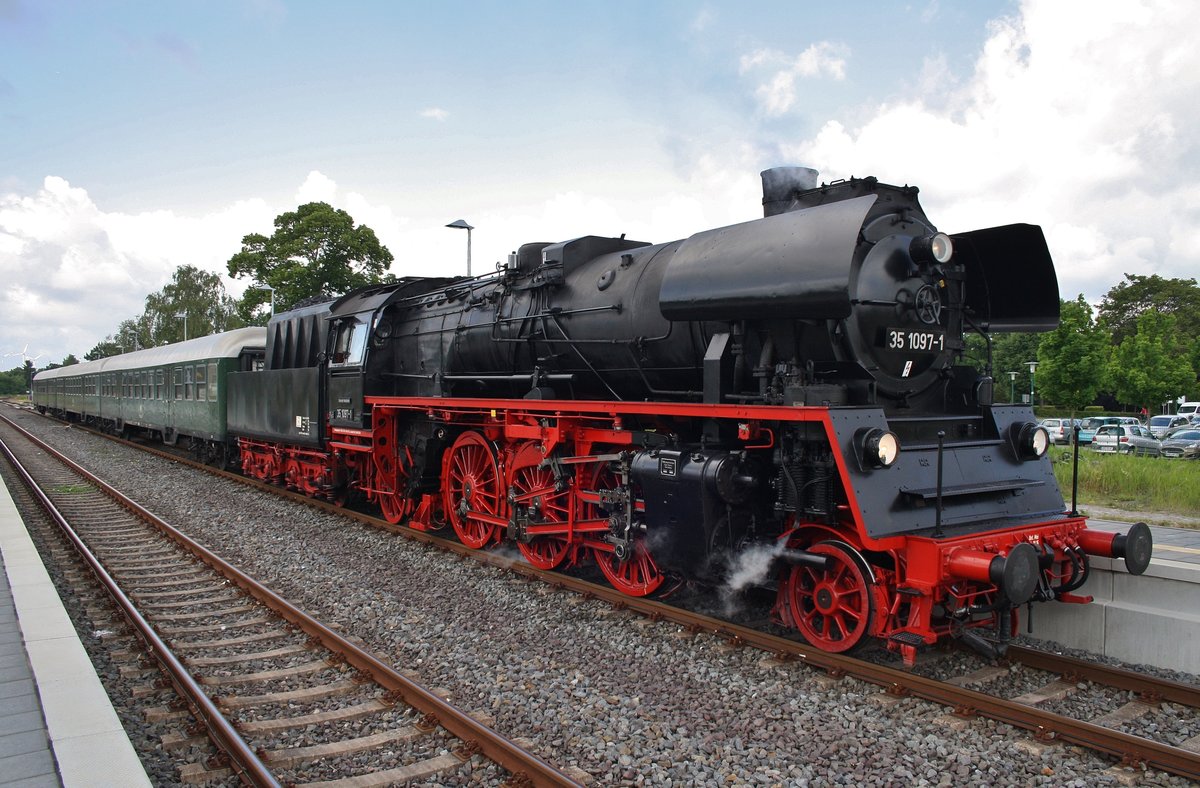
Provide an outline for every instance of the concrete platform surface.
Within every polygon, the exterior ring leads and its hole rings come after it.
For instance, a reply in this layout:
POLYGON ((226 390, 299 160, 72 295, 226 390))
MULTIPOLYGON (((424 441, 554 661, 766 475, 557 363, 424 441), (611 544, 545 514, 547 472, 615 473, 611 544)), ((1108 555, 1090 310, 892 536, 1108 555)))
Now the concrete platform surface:
POLYGON ((118 719, 5 486, 0 484, 0 625, 0 786, 63 786, 67 788, 145 786, 151 784, 118 719))

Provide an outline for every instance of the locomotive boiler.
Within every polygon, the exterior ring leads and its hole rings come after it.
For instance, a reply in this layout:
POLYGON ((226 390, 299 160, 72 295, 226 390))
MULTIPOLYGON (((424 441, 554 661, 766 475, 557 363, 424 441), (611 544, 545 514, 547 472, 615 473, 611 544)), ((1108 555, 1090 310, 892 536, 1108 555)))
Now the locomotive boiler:
POLYGON ((472 278, 404 278, 276 316, 269 325, 262 368, 228 374, 228 422, 244 472, 338 502, 354 495, 378 506, 387 519, 421 529, 451 528, 471 548, 509 542, 540 569, 564 568, 593 561, 616 588, 640 596, 678 582, 719 585, 757 559, 768 569, 756 580, 776 593, 774 616, 820 648, 842 652, 877 637, 912 661, 919 646, 955 636, 988 653, 1001 653, 1027 602, 1089 602, 1073 593, 1087 579, 1090 555, 1122 557, 1130 573, 1145 571, 1152 550, 1148 528, 1140 524, 1122 535, 1094 530, 1066 507, 1046 455, 1049 439, 1027 406, 995 403, 990 362, 979 369, 963 360, 967 334, 1047 330, 1057 325, 1059 300, 1053 263, 1040 228, 1025 223, 945 235, 932 224, 918 202, 918 190, 858 178, 818 185, 811 170, 783 168, 763 172, 765 217, 663 244, 594 236, 521 246, 495 273, 472 278))

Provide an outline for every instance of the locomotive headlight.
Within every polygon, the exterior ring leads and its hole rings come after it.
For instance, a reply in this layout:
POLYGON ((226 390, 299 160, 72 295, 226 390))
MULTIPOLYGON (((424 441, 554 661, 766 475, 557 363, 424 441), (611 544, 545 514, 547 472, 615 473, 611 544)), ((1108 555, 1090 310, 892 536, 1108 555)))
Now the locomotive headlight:
POLYGON ((1050 444, 1049 434, 1046 429, 1030 422, 1017 425, 1013 425, 1014 443, 1014 448, 1019 459, 1026 460, 1038 459, 1044 455, 1048 449, 1050 444))
POLYGON ((864 467, 875 468, 888 468, 897 460, 900 448, 899 441, 896 435, 889 431, 878 428, 870 428, 861 432, 859 437, 860 455, 864 467))
POLYGON ((913 260, 918 263, 931 263, 944 264, 950 261, 953 254, 953 243, 950 237, 943 233, 936 233, 931 235, 916 237, 910 241, 909 252, 913 260))

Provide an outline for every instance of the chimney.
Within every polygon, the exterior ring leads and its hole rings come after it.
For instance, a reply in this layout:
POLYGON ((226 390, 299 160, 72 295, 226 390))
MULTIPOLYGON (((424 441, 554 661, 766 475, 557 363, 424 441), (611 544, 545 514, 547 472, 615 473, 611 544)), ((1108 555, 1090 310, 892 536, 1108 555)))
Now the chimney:
POLYGON ((805 167, 789 166, 771 168, 761 172, 763 188, 763 201, 764 216, 768 217, 792 210, 795 204, 795 194, 816 188, 819 174, 817 170, 805 167))

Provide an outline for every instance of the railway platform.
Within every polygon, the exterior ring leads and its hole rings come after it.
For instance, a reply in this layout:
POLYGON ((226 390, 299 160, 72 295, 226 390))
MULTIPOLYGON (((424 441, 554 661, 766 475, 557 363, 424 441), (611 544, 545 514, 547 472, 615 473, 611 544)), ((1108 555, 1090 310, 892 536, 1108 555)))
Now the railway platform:
MULTIPOLYGON (((1091 605, 1058 604, 1038 605, 1033 611, 1031 636, 1136 664, 1146 664, 1200 675, 1200 529, 1151 523, 1154 545, 1153 560, 1144 575, 1136 576, 1126 573, 1123 560, 1093 557, 1091 578, 1075 594, 1094 597, 1091 605)), ((1083 506, 1091 526, 1104 530, 1124 530, 1135 515, 1083 506)), ((1028 622, 1022 622, 1021 633, 1026 634, 1028 622)))
POLYGON ((108 698, 4 483, 0 483, 0 786, 66 786, 150 786, 150 782, 108 698))

